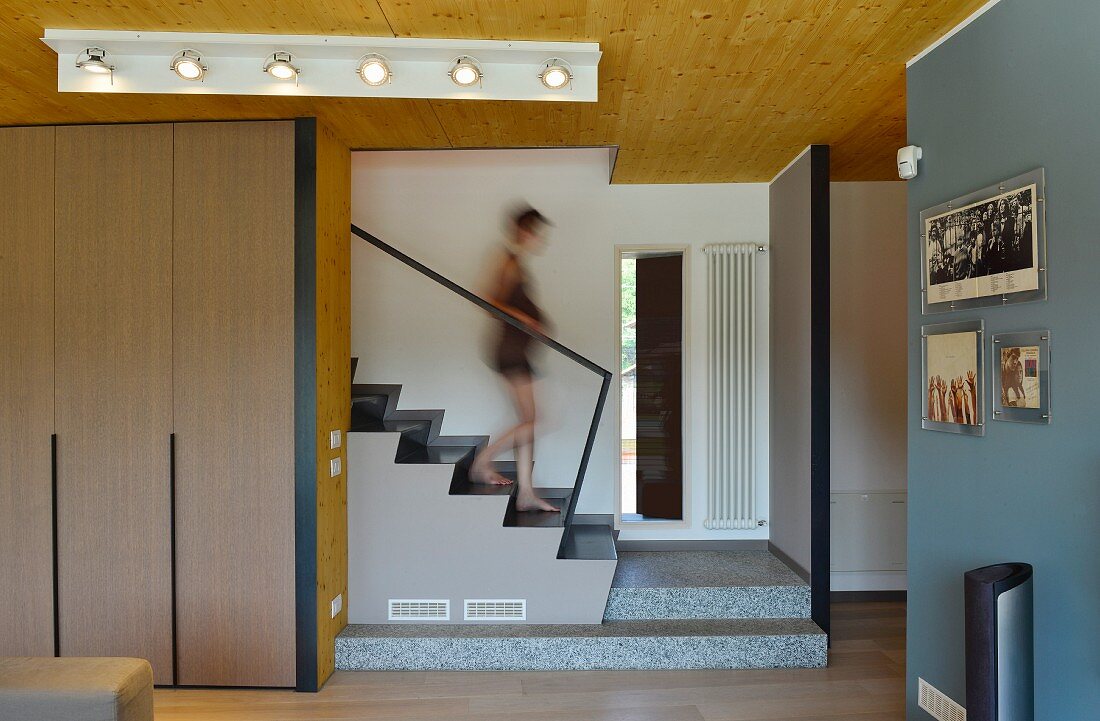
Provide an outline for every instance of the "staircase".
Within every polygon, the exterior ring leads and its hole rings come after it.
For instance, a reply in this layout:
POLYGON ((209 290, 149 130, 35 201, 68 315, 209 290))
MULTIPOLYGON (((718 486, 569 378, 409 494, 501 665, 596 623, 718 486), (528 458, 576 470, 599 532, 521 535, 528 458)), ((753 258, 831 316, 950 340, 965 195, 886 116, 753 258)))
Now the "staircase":
MULTIPOLYGON (((357 521, 349 527, 349 625, 336 640, 336 664, 341 670, 529 670, 819 667, 826 664, 826 637, 809 618, 809 587, 768 552, 722 552, 616 553, 612 529, 598 518, 576 515, 570 529, 563 529, 563 513, 517 512, 513 486, 486 486, 469 482, 468 467, 488 437, 439 435, 444 411, 399 409, 400 385, 353 385, 352 424, 348 437, 349 516, 357 521), (467 600, 525 602, 524 617, 488 622, 483 618, 468 619, 464 611, 467 600), (449 609, 446 618, 396 621, 390 614, 390 601, 417 602, 413 608, 449 609), (567 539, 559 556, 563 532, 567 539)), ((573 489, 540 488, 542 494, 564 508, 573 489)), ((497 462, 497 471, 514 479, 514 463, 497 462)))
MULTIPOLYGON (((514 486, 488 486, 469 482, 469 468, 475 455, 489 441, 487 436, 440 436, 443 410, 399 410, 400 385, 353 385, 352 422, 348 437, 348 480, 349 526, 349 620, 356 624, 386 624, 392 619, 391 601, 433 601, 436 609, 449 605, 449 615, 424 619, 449 624, 467 622, 464 605, 467 600, 524 602, 522 617, 507 620, 533 624, 599 624, 617 564, 612 528, 599 518, 576 513, 568 529, 563 526, 573 488, 538 488, 539 493, 564 510, 560 513, 516 511, 514 486)), ((497 462, 497 471, 514 480, 514 462, 497 462)))

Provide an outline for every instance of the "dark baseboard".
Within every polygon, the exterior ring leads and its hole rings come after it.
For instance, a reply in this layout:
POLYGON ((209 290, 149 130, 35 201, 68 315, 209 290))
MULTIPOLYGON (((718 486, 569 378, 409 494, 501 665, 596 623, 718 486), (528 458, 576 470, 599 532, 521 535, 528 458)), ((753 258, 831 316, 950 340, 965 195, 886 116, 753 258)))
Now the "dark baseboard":
MULTIPOLYGON (((713 540, 700 539, 696 540, 618 540, 616 546, 619 551, 651 552, 660 551, 753 551, 768 550, 768 544, 767 540, 735 539, 713 540)), ((629 524, 623 524, 628 528, 629 524)))
POLYGON ((799 564, 795 562, 792 558, 773 544, 769 540, 767 543, 767 550, 788 566, 793 571, 806 582, 810 584, 811 574, 799 564))
POLYGON ((830 595, 830 603, 878 602, 907 602, 907 591, 901 590, 894 590, 892 591, 833 591, 830 595))

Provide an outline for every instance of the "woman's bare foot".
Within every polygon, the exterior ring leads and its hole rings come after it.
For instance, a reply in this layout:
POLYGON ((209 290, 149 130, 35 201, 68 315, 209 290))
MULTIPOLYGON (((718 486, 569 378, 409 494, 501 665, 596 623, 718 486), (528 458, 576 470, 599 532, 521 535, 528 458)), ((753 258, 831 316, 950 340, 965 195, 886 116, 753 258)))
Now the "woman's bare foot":
POLYGON ((534 494, 520 493, 517 497, 515 506, 517 511, 524 512, 532 511, 555 512, 560 513, 560 509, 556 507, 534 494))
POLYGON ((499 486, 510 485, 514 482, 493 470, 488 468, 471 468, 469 475, 469 480, 473 483, 487 485, 497 485, 499 486))

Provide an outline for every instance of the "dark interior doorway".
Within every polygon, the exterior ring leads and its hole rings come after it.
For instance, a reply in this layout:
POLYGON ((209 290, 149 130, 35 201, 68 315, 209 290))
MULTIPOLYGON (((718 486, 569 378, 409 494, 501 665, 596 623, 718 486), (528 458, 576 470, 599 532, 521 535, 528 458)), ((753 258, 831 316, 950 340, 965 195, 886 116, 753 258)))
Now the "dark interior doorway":
POLYGON ((633 319, 626 317, 631 302, 624 297, 623 335, 624 341, 623 397, 625 409, 623 435, 624 503, 621 509, 623 521, 668 520, 678 521, 684 518, 683 452, 683 343, 684 321, 683 294, 683 252, 656 254, 632 253, 629 259, 623 258, 624 295, 630 291, 626 286, 633 280, 633 319), (634 442, 633 475, 633 494, 628 494, 630 481, 629 444, 634 442), (633 410, 633 428, 630 428, 629 410, 633 410), (632 397, 633 409, 625 407, 632 397), (634 496, 633 505, 628 500, 630 495, 634 496), (631 349, 634 358, 627 357, 631 349))

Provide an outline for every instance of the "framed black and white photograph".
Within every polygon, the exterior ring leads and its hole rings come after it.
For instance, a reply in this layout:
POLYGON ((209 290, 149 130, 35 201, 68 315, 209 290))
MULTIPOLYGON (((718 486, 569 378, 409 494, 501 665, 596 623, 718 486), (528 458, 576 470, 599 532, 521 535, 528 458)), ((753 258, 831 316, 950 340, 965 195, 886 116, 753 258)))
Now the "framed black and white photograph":
POLYGON ((1050 330, 995 334, 992 343, 994 373, 992 390, 994 401, 993 416, 995 420, 1049 425, 1051 400, 1050 393, 1050 330))
POLYGON ((921 213, 922 287, 923 312, 927 314, 977 307, 1043 300, 1047 297, 1045 219, 1045 173, 1041 168, 928 209, 921 213))
POLYGON ((976 436, 984 435, 985 420, 984 403, 984 322, 980 320, 922 326, 922 429, 976 436))

